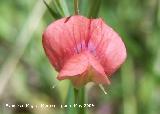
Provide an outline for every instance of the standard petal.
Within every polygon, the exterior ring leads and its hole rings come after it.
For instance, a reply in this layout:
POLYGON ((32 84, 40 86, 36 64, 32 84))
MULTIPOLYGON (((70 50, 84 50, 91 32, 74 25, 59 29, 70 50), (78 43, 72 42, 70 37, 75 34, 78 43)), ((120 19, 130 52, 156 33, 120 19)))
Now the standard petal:
POLYGON ((82 16, 72 16, 69 18, 65 18, 58 20, 54 22, 50 25, 48 27, 43 34, 43 46, 45 50, 47 57, 48 55, 51 62, 54 67, 57 67, 55 62, 58 61, 59 64, 57 69, 61 69, 68 58, 69 58, 73 55, 79 53, 83 50, 85 49, 85 39, 88 33, 88 31, 89 19, 86 18, 82 16), (54 60, 51 59, 54 58, 54 60))
POLYGON ((126 58, 126 49, 124 44, 122 40, 118 34, 110 27, 104 23, 102 19, 94 19, 92 22, 92 32, 91 37, 89 43, 89 50, 93 50, 92 52, 100 62, 103 67, 105 71, 105 72, 108 76, 115 72, 125 60, 126 58))

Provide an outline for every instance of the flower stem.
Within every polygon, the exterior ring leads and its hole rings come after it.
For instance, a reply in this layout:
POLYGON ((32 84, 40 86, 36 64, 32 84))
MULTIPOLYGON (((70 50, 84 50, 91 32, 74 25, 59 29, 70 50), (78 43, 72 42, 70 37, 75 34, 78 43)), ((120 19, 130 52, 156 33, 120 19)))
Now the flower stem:
POLYGON ((75 104, 78 104, 78 96, 79 90, 75 88, 74 87, 74 92, 75 100, 75 104))
MULTIPOLYGON (((86 104, 85 100, 86 102, 85 95, 85 88, 81 88, 79 96, 79 104, 83 106, 85 104, 86 104)), ((82 107, 84 108, 79 108, 78 113, 79 114, 86 114, 86 108, 82 107)))
MULTIPOLYGON (((78 104, 78 98, 79 90, 75 88, 74 89, 74 104, 78 104)), ((77 106, 75 114, 78 114, 79 111, 77 110, 79 110, 77 106)))
POLYGON ((79 1, 78 0, 74 0, 74 7, 75 15, 79 15, 79 6, 78 8, 79 4, 79 1))
POLYGON ((75 104, 83 106, 81 107, 77 107, 77 111, 76 109, 77 114, 86 114, 86 109, 83 107, 85 103, 85 89, 83 88, 81 89, 74 89, 75 99, 75 104))

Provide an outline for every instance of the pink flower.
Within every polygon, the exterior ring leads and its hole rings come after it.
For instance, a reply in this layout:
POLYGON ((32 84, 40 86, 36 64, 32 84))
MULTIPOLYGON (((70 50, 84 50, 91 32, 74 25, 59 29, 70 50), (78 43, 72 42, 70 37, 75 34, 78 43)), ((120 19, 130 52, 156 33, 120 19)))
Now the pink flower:
POLYGON ((75 87, 79 87, 84 85, 90 82, 94 82, 97 84, 109 84, 110 82, 108 78, 110 76, 119 68, 126 58, 126 49, 124 44, 120 37, 112 28, 105 24, 102 19, 89 19, 82 16, 76 15, 78 16, 73 16, 69 18, 64 18, 56 21, 49 25, 45 31, 43 35, 43 46, 47 56, 55 69, 59 72, 57 79, 60 80, 68 79, 72 81, 75 87))

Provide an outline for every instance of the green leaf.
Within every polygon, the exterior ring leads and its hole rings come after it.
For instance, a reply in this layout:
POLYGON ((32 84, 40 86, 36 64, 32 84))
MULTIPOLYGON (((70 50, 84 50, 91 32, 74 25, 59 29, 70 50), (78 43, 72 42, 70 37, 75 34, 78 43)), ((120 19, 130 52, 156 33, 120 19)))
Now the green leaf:
POLYGON ((62 8, 65 15, 66 16, 70 16, 70 15, 67 4, 65 0, 59 0, 62 8))
POLYGON ((57 11, 58 12, 62 15, 64 16, 65 15, 63 9, 62 10, 62 5, 60 4, 60 0, 52 0, 53 4, 56 8, 55 8, 57 11))
POLYGON ((43 0, 44 3, 53 17, 56 19, 58 19, 62 17, 62 15, 54 10, 49 6, 45 0, 43 0))

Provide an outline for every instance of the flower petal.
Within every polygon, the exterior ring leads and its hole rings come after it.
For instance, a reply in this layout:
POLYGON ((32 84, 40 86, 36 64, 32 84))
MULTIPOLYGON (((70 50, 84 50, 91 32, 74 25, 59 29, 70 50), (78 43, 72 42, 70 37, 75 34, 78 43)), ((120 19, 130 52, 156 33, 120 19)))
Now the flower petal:
POLYGON ((64 18, 56 21, 54 22, 50 25, 48 27, 43 34, 43 46, 45 50, 46 54, 49 58, 53 66, 57 68, 58 70, 59 71, 63 66, 67 59, 69 58, 76 53, 80 53, 85 47, 85 39, 88 33, 88 31, 89 19, 86 18, 82 16, 73 16, 68 19, 69 18, 64 18), (59 63, 58 66, 54 64, 57 64, 56 60, 59 63), (54 60, 51 59, 54 58, 54 60))
POLYGON ((92 33, 91 36, 89 43, 89 50, 94 50, 93 54, 95 55, 100 62, 103 67, 105 71, 105 72, 108 76, 115 72, 125 60, 126 58, 126 49, 124 44, 122 40, 118 34, 110 27, 104 23, 102 19, 94 19, 92 22, 91 26, 92 30, 91 29, 92 33))
POLYGON ((68 60, 60 72, 57 78, 60 80, 69 79, 71 79, 73 83, 76 87, 79 87, 87 83, 92 81, 98 84, 109 84, 110 82, 105 73, 103 68, 97 60, 95 60, 94 56, 93 56, 88 52, 83 52, 83 53, 75 55, 75 56, 68 60))
POLYGON ((70 79, 76 87, 79 87, 91 81, 92 81, 98 84, 110 84, 108 77, 117 70, 126 58, 126 49, 123 42, 117 33, 110 27, 104 23, 102 19, 88 19, 82 16, 72 16, 69 18, 65 18, 58 20, 54 22, 50 25, 48 27, 45 31, 43 35, 43 41, 42 39, 43 46, 48 57, 53 66, 59 73, 58 78, 59 80, 70 79))
POLYGON ((66 62, 64 66, 61 70, 58 76, 58 79, 61 80, 62 80, 69 77, 76 76, 77 74, 77 76, 81 74, 87 70, 88 66, 88 58, 84 55, 86 54, 81 53, 83 54, 78 54, 72 57, 66 62))
POLYGON ((88 57, 89 61, 89 63, 92 68, 91 71, 92 69, 92 73, 93 77, 92 75, 92 81, 96 82, 98 84, 110 84, 110 82, 107 76, 104 71, 104 68, 102 66, 96 59, 92 54, 88 53, 86 53, 88 57))

